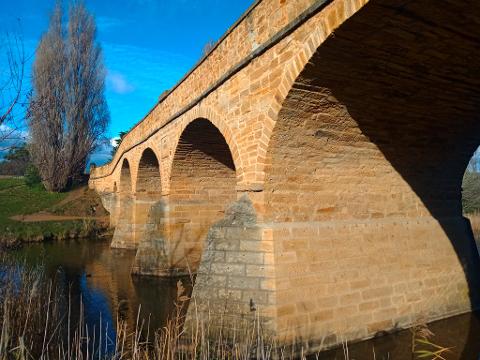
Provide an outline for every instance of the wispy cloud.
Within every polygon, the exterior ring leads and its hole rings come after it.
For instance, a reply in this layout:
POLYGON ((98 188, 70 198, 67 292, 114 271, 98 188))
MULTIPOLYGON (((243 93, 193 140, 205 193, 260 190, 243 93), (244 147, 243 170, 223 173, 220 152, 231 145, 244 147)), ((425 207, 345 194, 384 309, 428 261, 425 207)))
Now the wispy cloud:
POLYGON ((114 92, 118 94, 126 94, 131 92, 134 91, 134 86, 128 82, 124 76, 120 73, 112 71, 108 71, 107 74, 106 80, 107 84, 107 88, 109 88, 114 92))
POLYGON ((90 167, 90 164, 94 163, 95 165, 99 166, 103 165, 111 160, 111 153, 113 146, 112 148, 111 142, 112 138, 102 142, 97 148, 90 156, 89 161, 87 165, 87 171, 90 167))
POLYGON ((110 30, 123 26, 124 26, 129 22, 125 20, 121 20, 117 18, 104 16, 99 16, 94 20, 96 20, 96 24, 99 31, 102 32, 110 31, 110 30))
POLYGON ((104 42, 103 45, 105 64, 109 71, 107 78, 107 91, 106 95, 111 114, 112 123, 110 129, 112 135, 116 135, 119 131, 127 130, 144 116, 155 104, 159 96, 163 91, 172 87, 191 66, 193 60, 184 56, 170 52, 137 46, 104 42))

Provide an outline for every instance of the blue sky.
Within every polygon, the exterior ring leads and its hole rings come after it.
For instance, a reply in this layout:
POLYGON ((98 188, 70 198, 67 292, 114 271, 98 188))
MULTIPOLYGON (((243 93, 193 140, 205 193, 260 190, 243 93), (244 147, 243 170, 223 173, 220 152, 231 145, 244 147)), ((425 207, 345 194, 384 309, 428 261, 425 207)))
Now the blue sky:
MULTIPOLYGON (((107 69, 106 90, 106 98, 110 109, 111 121, 107 136, 113 139, 120 131, 129 129, 145 115, 155 104, 159 96, 163 91, 172 87, 201 57, 203 48, 207 42, 218 40, 251 4, 252 0, 114 0, 107 1, 96 0, 85 0, 84 2, 91 13, 95 14, 98 30, 98 40, 103 48, 104 62, 107 69)), ((42 34, 47 28, 49 16, 56 0, 0 0, 0 33, 18 30, 17 19, 20 19, 21 26, 27 53, 34 56, 35 49, 42 34)), ((93 156, 93 161, 99 164, 108 160, 109 149, 105 148, 93 156)), ((27 76, 31 75, 29 65, 27 76)))

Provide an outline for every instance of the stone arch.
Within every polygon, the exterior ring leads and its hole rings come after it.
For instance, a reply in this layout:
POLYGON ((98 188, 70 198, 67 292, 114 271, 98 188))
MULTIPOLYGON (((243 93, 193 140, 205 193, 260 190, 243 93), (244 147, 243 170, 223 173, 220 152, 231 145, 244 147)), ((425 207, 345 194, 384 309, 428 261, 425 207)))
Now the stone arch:
POLYGON ((132 179, 130 162, 124 157, 120 171, 117 199, 117 209, 116 213, 118 214, 114 233, 111 246, 115 248, 134 248, 136 247, 133 228, 134 228, 134 218, 135 206, 134 195, 132 191, 132 179))
POLYGON ((432 319, 466 311, 479 304, 479 262, 468 222, 461 215, 461 180, 469 159, 480 142, 480 65, 473 60, 480 56, 479 47, 462 34, 480 34, 470 8, 457 6, 454 13, 466 15, 461 34, 438 25, 445 21, 427 0, 420 0, 401 9, 383 6, 382 1, 369 3, 342 25, 301 63, 305 64, 292 83, 278 113, 267 150, 265 170, 265 222, 276 222, 276 256, 283 261, 276 266, 277 282, 283 284, 277 295, 278 307, 300 309, 306 292, 321 293, 322 289, 330 289, 326 294, 317 296, 313 306, 323 310, 321 316, 313 312, 308 317, 309 329, 294 320, 300 315, 294 311, 278 323, 289 323, 305 335, 310 330, 320 336, 323 328, 337 333, 356 332, 356 337, 364 337, 393 326, 408 326, 416 316, 432 319), (339 311, 337 305, 351 302, 356 304, 349 315, 339 311), (378 305, 362 313, 368 303, 378 305), (307 273, 309 281, 299 286, 307 273), (413 14, 406 22, 405 13, 413 14))
POLYGON ((165 203, 162 199, 162 187, 160 159, 152 148, 148 147, 142 152, 139 162, 136 185, 135 200, 135 208, 134 231, 135 241, 138 246, 136 257, 133 265, 132 272, 136 274, 149 275, 160 275, 162 276, 171 274, 166 254, 165 243, 165 228, 166 218, 165 203))
POLYGON ((159 159, 153 150, 149 147, 143 150, 143 151, 139 161, 137 174, 136 187, 135 192, 137 195, 143 193, 148 194, 161 193, 160 168, 160 163, 159 159))
POLYGON ((160 165, 158 157, 150 147, 147 147, 142 153, 139 161, 136 181, 135 198, 134 231, 135 243, 139 244, 149 236, 152 231, 156 231, 162 220, 153 215, 152 209, 161 199, 162 190, 161 186, 160 165))
POLYGON ((119 188, 118 186, 119 192, 121 192, 128 193, 132 191, 132 183, 131 170, 129 161, 125 158, 122 162, 122 165, 120 169, 119 184, 119 188))
POLYGON ((227 205, 236 200, 236 170, 231 151, 224 137, 217 127, 207 119, 199 118, 189 123, 184 129, 177 144, 172 162, 170 176, 169 207, 169 222, 168 244, 172 267, 180 269, 189 269, 196 272, 203 251, 205 237, 212 224, 223 217, 227 205))
MULTIPOLYGON (((228 147, 235 168, 237 179, 237 184, 242 184, 244 181, 244 165, 243 167, 244 160, 242 155, 239 150, 239 147, 233 132, 232 131, 225 121, 221 120, 221 116, 213 110, 200 107, 201 108, 196 108, 189 113, 188 117, 181 122, 177 130, 175 130, 176 138, 171 148, 175 152, 179 145, 182 135, 190 124, 201 119, 206 119, 212 126, 216 128, 223 138, 228 147)), ((172 170, 174 157, 172 155, 170 162, 165 171, 166 175, 168 177, 172 170)), ((170 182, 167 183, 166 191, 170 185, 170 182)))

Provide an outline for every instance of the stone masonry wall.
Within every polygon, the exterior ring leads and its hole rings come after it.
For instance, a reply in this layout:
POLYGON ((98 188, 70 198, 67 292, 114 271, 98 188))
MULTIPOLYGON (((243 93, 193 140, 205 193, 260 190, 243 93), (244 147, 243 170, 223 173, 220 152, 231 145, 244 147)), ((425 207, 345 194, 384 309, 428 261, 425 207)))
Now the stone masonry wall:
MULTIPOLYGON (((206 182, 190 181, 183 189, 228 188, 222 207, 246 195, 255 211, 259 253, 263 255, 265 271, 260 269, 260 291, 267 291, 268 303, 260 303, 264 293, 245 295, 258 290, 256 280, 244 281, 244 288, 233 287, 245 273, 228 276, 213 284, 210 277, 231 263, 245 270, 252 265, 248 256, 222 261, 224 253, 213 244, 239 244, 243 235, 234 236, 236 225, 228 222, 206 227, 197 244, 209 243, 200 261, 196 292, 202 302, 206 300, 208 287, 215 289, 213 299, 233 299, 231 314, 250 314, 250 298, 262 305, 257 308, 278 338, 286 343, 299 340, 311 346, 325 338, 327 344, 373 336, 377 331, 403 327, 422 317, 430 320, 466 311, 477 304, 478 274, 478 254, 474 251, 470 226, 461 215, 461 177, 472 151, 479 145, 479 94, 478 2, 444 1, 441 7, 429 1, 378 0, 369 2, 361 0, 306 1, 264 0, 258 3, 190 75, 150 112, 144 120, 127 135, 112 163, 92 170, 90 185, 101 193, 119 192, 122 161, 130 162, 132 189, 136 189, 138 164, 145 148, 153 148, 160 163, 162 202, 152 205, 148 222, 152 224, 158 259, 171 258, 170 236, 161 236, 162 227, 170 230, 171 207, 187 173, 206 182), (222 166, 212 157, 193 150, 196 161, 185 161, 184 152, 191 145, 180 138, 190 124, 205 118, 217 129, 228 149, 235 167, 222 166), (195 164, 212 164, 212 177, 198 175, 204 168, 195 164)), ((116 211, 117 230, 128 215, 116 211)), ((226 216, 219 208, 211 224, 226 216)), ((203 198, 196 209, 208 209, 209 203, 203 198)), ((202 131, 191 132, 191 140, 201 139, 202 131)))
POLYGON ((188 126, 180 138, 172 165, 170 194, 168 198, 169 212, 168 251, 170 255, 172 267, 194 272, 197 270, 204 247, 207 232, 214 222, 222 218, 225 213, 226 206, 236 199, 236 193, 235 189, 236 179, 235 167, 228 146, 219 131, 208 120, 197 120, 188 126))
POLYGON ((297 78, 284 102, 274 129, 267 155, 265 194, 265 222, 270 223, 274 232, 278 331, 291 340, 322 338, 333 344, 344 338, 364 338, 387 329, 403 328, 416 322, 464 312, 479 304, 480 281, 478 255, 468 221, 461 216, 461 179, 471 155, 480 141, 480 124, 478 120, 480 77, 471 77, 480 67, 465 60, 480 55, 480 50, 467 47, 461 35, 439 27, 440 19, 421 20, 436 12, 431 3, 405 5, 400 13, 395 6, 388 12, 381 1, 369 4, 340 28, 317 51, 297 78), (457 74, 455 84, 444 80, 453 73, 457 74), (450 50, 449 58, 438 55, 450 50))

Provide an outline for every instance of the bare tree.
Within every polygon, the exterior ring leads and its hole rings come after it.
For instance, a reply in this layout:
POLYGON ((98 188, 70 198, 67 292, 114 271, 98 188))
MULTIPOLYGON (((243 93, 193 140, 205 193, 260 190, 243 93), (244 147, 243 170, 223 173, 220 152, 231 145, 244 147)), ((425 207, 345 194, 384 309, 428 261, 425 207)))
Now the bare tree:
POLYGON ((0 40, 0 54, 5 65, 0 72, 0 151, 4 151, 10 147, 15 145, 18 141, 23 140, 21 131, 23 122, 22 112, 24 93, 24 76, 26 59, 23 39, 21 35, 6 33, 0 40))
POLYGON ((34 91, 29 108, 29 121, 31 141, 30 149, 33 160, 39 171, 47 191, 61 191, 84 172, 89 155, 95 150, 108 125, 109 115, 104 95, 105 70, 103 64, 101 49, 96 40, 96 27, 93 16, 89 14, 82 3, 74 3, 69 12, 68 26, 63 26, 61 5, 57 5, 51 17, 49 28, 42 38, 38 47, 33 69, 33 85, 34 91))

